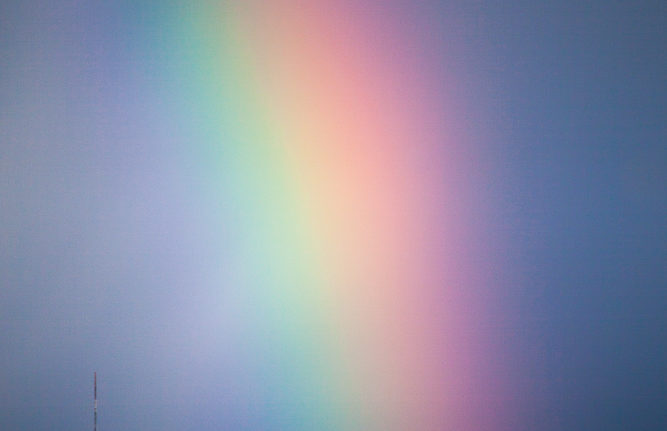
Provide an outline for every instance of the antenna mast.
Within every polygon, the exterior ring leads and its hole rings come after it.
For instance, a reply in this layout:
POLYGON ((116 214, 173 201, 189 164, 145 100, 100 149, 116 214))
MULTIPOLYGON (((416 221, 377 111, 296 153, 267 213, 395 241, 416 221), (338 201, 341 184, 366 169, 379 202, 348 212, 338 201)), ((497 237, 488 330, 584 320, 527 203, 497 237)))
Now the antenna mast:
POLYGON ((97 431, 97 383, 96 372, 94 372, 94 431, 97 431))

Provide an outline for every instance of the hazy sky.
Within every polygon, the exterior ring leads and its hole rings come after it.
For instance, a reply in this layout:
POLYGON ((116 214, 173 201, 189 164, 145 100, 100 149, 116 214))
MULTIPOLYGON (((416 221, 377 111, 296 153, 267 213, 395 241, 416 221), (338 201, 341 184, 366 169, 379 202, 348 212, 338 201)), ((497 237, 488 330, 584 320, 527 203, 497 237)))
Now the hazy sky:
MULTIPOLYGON (((169 54, 170 36, 161 23, 168 7, 161 2, 27 1, 3 0, 0 5, 0 430, 76 430, 92 428, 92 374, 97 370, 100 382, 100 430, 166 430, 279 429, 250 398, 236 399, 234 388, 249 384, 238 355, 227 352, 244 333, 233 325, 243 318, 232 289, 223 300, 211 295, 220 281, 232 277, 220 262, 231 251, 211 238, 226 234, 224 203, 211 198, 213 185, 177 125, 179 96, 160 70, 169 54)), ((386 1, 399 26, 433 29, 419 54, 433 59, 433 71, 451 71, 457 112, 467 117, 465 137, 481 179, 470 186, 470 206, 488 209, 476 238, 502 259, 489 281, 497 306, 489 309, 496 326, 487 330, 505 351, 513 371, 505 377, 512 399, 497 401, 512 410, 508 422, 488 429, 539 430, 659 430, 667 426, 667 88, 667 2, 655 1, 415 1, 386 1)))

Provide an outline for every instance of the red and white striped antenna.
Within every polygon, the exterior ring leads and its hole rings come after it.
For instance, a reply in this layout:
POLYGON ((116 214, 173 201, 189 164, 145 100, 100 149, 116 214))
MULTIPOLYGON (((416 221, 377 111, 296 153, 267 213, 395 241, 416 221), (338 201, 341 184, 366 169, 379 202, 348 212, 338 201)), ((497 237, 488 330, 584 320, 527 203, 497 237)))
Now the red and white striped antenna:
POLYGON ((94 372, 94 431, 97 431, 97 383, 96 372, 94 372))

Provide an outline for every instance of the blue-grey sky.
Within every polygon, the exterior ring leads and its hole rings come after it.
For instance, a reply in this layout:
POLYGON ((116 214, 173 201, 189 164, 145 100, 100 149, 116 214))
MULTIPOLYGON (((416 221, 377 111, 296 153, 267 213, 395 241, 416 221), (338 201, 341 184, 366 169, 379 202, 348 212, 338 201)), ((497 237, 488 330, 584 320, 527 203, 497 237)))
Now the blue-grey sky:
MULTIPOLYGON (((210 238, 226 235, 224 223, 212 219, 225 204, 208 199, 210 185, 175 124, 163 122, 181 109, 154 67, 156 58, 141 59, 141 53, 164 50, 156 3, 140 2, 133 20, 126 1, 118 6, 88 1, 3 1, 0 5, 0 430, 78 430, 92 427, 92 373, 97 370, 100 381, 100 430, 176 430, 267 429, 250 401, 234 399, 234 386, 248 384, 224 351, 240 333, 234 324, 240 298, 211 299, 209 287, 228 275, 219 261, 226 248, 210 238), (151 37, 136 41, 144 26, 150 27, 151 37)), ((486 179, 471 199, 489 200, 479 206, 495 210, 483 234, 507 265, 498 269, 497 327, 490 329, 511 363, 513 430, 661 430, 667 425, 667 3, 658 1, 480 1, 397 1, 408 20, 440 30, 441 50, 429 43, 433 58, 457 77, 455 93, 477 129, 468 135, 486 179)))

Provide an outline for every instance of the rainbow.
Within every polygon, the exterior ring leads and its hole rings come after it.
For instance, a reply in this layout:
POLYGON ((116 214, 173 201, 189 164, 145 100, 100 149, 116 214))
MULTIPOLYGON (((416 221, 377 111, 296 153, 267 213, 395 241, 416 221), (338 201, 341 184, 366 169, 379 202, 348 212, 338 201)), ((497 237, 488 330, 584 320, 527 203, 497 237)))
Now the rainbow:
POLYGON ((418 32, 401 25, 398 11, 346 1, 273 1, 210 2, 169 7, 163 16, 174 36, 162 53, 174 81, 181 83, 177 116, 207 181, 200 192, 219 204, 218 225, 211 231, 221 245, 220 265, 226 269, 218 283, 220 302, 234 296, 239 312, 231 319, 241 335, 222 349, 226 356, 238 356, 237 369, 245 384, 235 386, 229 398, 246 400, 256 429, 313 430, 461 430, 494 429, 495 410, 482 404, 499 400, 501 389, 484 381, 492 372, 484 368, 484 358, 493 354, 490 341, 469 329, 484 306, 474 298, 483 277, 475 272, 464 251, 472 228, 466 219, 466 180, 459 161, 467 156, 464 139, 440 81, 455 78, 441 75, 421 43, 418 32))

